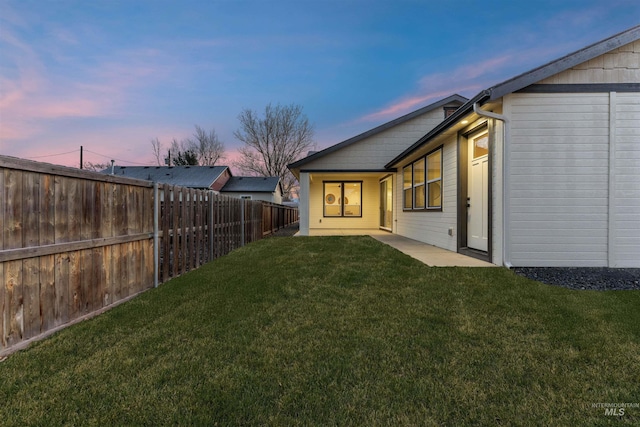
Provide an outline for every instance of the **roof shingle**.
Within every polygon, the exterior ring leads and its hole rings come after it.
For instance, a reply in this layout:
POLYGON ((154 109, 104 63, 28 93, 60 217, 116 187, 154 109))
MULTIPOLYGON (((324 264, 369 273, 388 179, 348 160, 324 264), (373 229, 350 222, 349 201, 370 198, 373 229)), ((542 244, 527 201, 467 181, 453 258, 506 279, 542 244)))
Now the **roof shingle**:
POLYGON ((231 177, 220 191, 223 192, 267 192, 271 193, 276 191, 279 181, 279 177, 231 177))
MULTIPOLYGON (((194 188, 210 188, 211 186, 228 167, 226 166, 174 166, 170 167, 166 166, 121 166, 114 168, 114 175, 127 177, 162 183, 182 186, 194 188)), ((111 168, 103 170, 102 173, 111 174, 111 168)))

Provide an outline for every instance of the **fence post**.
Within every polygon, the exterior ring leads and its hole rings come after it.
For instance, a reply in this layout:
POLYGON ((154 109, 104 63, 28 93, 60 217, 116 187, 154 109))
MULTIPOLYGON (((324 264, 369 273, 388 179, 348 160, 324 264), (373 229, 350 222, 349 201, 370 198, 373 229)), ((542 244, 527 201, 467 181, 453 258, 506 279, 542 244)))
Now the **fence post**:
POLYGON ((214 231, 214 211, 213 213, 214 207, 214 193, 212 189, 209 193, 209 224, 208 228, 209 248, 209 261, 212 261, 214 258, 214 239, 213 235, 214 231))
POLYGON ((159 217, 160 211, 159 190, 159 186, 156 181, 153 186, 154 208, 153 238, 154 256, 154 287, 158 288, 159 280, 159 217))
POLYGON ((241 229, 241 247, 244 246, 245 242, 245 199, 240 199, 241 203, 240 205, 241 213, 240 217, 241 229))

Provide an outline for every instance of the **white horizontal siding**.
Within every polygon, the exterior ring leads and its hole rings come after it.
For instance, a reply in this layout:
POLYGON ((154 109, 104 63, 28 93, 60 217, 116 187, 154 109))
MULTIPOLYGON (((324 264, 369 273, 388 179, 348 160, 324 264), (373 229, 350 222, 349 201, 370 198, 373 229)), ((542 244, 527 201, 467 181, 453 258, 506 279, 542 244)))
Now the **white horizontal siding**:
POLYGON ((608 216, 609 101, 608 94, 515 94, 510 96, 511 128, 509 189, 510 193, 509 210, 510 261, 515 266, 607 266, 608 216))
POLYGON ((444 113, 441 107, 419 116, 370 137, 354 143, 335 152, 326 155, 308 164, 304 165, 303 169, 329 170, 342 169, 346 170, 353 169, 381 169, 392 159, 431 130, 444 119, 444 113))
POLYGON ((614 262, 616 267, 640 267, 640 93, 617 93, 616 98, 615 123, 615 158, 613 162, 615 169, 613 181, 614 198, 615 202, 613 224, 615 233, 614 244, 614 262))
POLYGON ((396 195, 395 215, 396 219, 396 233, 403 236, 453 251, 457 251, 456 235, 449 236, 448 232, 449 228, 457 229, 457 171, 456 140, 453 136, 443 145, 443 208, 441 212, 431 211, 403 211, 403 184, 402 167, 396 175, 394 191, 396 195))

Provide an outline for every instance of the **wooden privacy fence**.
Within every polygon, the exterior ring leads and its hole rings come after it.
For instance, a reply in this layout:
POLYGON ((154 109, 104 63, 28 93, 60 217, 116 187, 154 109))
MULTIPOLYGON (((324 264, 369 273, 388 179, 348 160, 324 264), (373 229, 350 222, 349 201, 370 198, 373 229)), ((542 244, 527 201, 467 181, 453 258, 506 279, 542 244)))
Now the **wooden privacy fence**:
POLYGON ((160 283, 179 275, 298 220, 297 210, 284 206, 232 198, 209 191, 160 184, 0 156, 0 325, 0 355, 12 351, 32 339, 44 336, 74 322, 104 310, 160 283))
POLYGON ((266 235, 274 232, 289 225, 299 221, 299 213, 298 209, 278 204, 263 202, 262 220, 263 228, 263 234, 266 235))

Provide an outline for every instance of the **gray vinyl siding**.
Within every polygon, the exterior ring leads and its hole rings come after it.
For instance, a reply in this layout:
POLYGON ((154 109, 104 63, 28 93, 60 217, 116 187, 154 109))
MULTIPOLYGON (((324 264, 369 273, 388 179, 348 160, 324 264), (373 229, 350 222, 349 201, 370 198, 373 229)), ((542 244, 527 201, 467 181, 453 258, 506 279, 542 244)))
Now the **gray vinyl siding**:
POLYGON ((386 163, 440 123, 443 119, 443 110, 438 108, 393 127, 363 140, 320 158, 304 166, 303 169, 329 170, 344 169, 348 170, 369 169, 383 169, 386 163))
POLYGON ((511 262, 514 266, 608 266, 609 152, 609 94, 518 94, 510 97, 511 124, 509 192, 510 223, 509 227, 511 262))
POLYGON ((640 267, 640 93, 618 93, 615 97, 616 102, 615 115, 615 139, 613 185, 615 205, 612 210, 613 214, 612 222, 613 230, 613 262, 615 267, 640 267))

